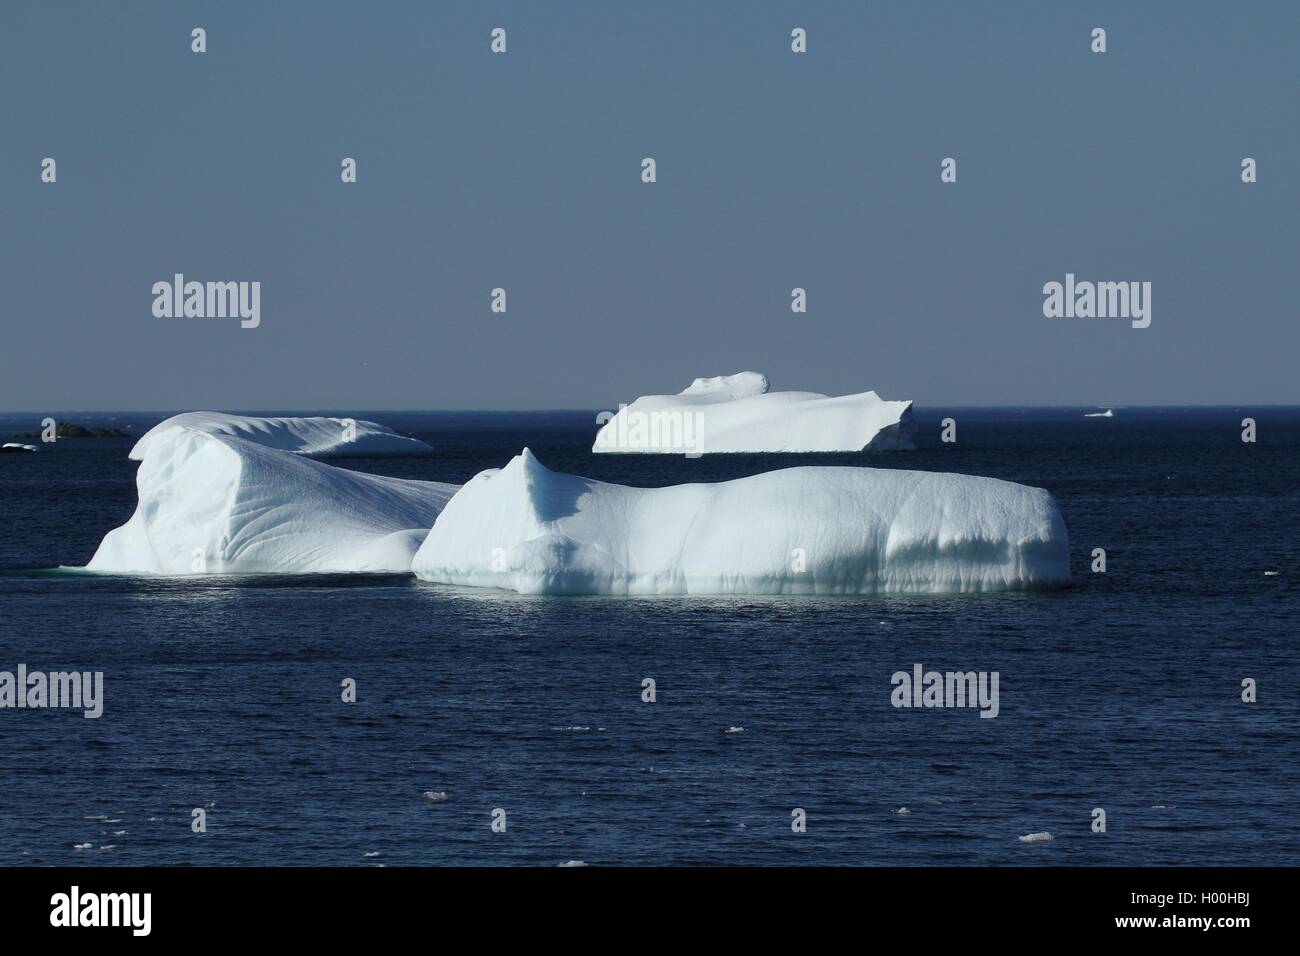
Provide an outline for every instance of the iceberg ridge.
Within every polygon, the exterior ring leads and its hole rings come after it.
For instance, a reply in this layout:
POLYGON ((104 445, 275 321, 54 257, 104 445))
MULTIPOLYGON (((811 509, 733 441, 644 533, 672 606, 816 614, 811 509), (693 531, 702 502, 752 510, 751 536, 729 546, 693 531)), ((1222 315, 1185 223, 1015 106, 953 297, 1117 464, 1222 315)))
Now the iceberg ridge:
POLYGON ((140 437, 130 454, 131 459, 143 460, 153 442, 163 439, 174 429, 183 428, 192 431, 238 438, 271 448, 311 458, 404 456, 430 454, 433 450, 427 443, 396 433, 390 428, 370 421, 327 417, 258 417, 215 412, 188 412, 168 418, 140 437))
POLYGON ((504 468, 480 472, 448 502, 412 562, 412 571, 424 581, 498 588, 533 594, 848 594, 975 592, 1058 586, 1070 581, 1067 532, 1054 499, 1046 491, 995 479, 928 472, 842 467, 796 467, 729 481, 641 489, 606 483, 549 471, 526 449, 504 468))

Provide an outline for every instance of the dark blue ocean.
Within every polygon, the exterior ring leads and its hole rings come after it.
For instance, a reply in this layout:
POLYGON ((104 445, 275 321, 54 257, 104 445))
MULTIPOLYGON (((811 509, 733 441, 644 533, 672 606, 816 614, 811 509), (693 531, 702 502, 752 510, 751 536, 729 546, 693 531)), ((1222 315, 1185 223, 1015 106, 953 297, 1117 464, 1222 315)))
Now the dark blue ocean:
MULTIPOLYGON (((0 863, 7 864, 681 864, 1294 864, 1300 861, 1300 408, 1118 409, 1114 419, 1084 419, 1084 409, 918 409, 919 451, 846 455, 677 457, 591 455, 594 414, 366 413, 435 445, 436 458, 346 461, 357 470, 456 483, 505 462, 527 444, 548 467, 637 486, 720 480, 802 463, 853 464, 987 475, 1043 487, 1057 496, 1070 532, 1074 585, 1060 592, 940 597, 737 599, 532 598, 424 584, 404 575, 136 579, 49 571, 87 562, 104 533, 127 520, 136 502, 129 439, 63 439, 33 455, 0 455, 0 670, 103 670, 104 716, 53 710, 0 710, 0 863), (990 721, 971 709, 894 709, 890 676, 918 662, 927 669, 999 671, 1000 715, 990 721), (940 444, 940 419, 957 419, 958 442, 940 444), (355 705, 340 701, 340 681, 351 676, 359 687, 355 705), (1092 548, 1107 550, 1107 573, 1090 573, 1092 548), (1257 419, 1258 442, 1242 443, 1240 420, 1257 419), (191 832, 192 809, 206 808, 207 832, 191 832), (1257 680, 1258 701, 1242 702, 1242 679, 1257 680), (792 809, 806 810, 807 832, 791 832, 792 809), (657 681, 657 702, 641 701, 643 678, 657 681), (1106 833, 1091 832, 1093 808, 1106 810, 1106 833), (1020 834, 1050 831, 1050 843, 1021 844, 1020 834), (506 810, 506 833, 491 830, 493 808, 506 810)), ((59 418, 141 432, 165 416, 66 414, 59 418)), ((39 416, 4 416, 0 433, 39 429, 39 416)))

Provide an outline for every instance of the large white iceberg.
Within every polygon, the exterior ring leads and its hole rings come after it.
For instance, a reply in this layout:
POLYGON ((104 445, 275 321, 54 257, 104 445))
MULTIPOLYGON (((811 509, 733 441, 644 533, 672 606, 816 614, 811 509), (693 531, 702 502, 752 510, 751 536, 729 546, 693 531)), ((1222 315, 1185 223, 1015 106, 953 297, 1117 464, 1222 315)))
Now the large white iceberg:
POLYGON ((411 564, 415 575, 430 582, 507 589, 530 594, 839 594, 971 592, 1035 588, 1069 582, 1068 534, 1054 500, 1046 491, 995 479, 927 472, 846 467, 797 467, 724 482, 641 489, 551 472, 526 449, 503 469, 485 470, 466 484, 446 506, 411 564))
POLYGON ((425 442, 398 434, 388 427, 374 422, 344 418, 316 417, 256 417, 214 412, 188 412, 166 419, 140 438, 130 457, 143 460, 151 443, 160 438, 164 439, 176 428, 244 439, 268 447, 311 458, 427 455, 434 450, 425 442))
POLYGON ((250 427, 212 427, 215 416, 177 416, 142 437, 129 456, 141 462, 137 475, 138 507, 129 522, 105 535, 87 570, 119 573, 372 572, 408 572, 413 555, 457 485, 370 476, 308 459, 302 449, 323 447, 311 440, 317 419, 241 419, 250 427), (300 437, 292 452, 280 448, 293 435, 300 437))
POLYGON ((757 372, 743 372, 732 375, 697 379, 678 395, 642 396, 610 417, 598 432, 592 451, 599 453, 666 453, 696 455, 710 453, 764 452, 826 452, 913 448, 912 402, 882 400, 874 391, 835 397, 809 392, 770 392, 767 377, 757 372))

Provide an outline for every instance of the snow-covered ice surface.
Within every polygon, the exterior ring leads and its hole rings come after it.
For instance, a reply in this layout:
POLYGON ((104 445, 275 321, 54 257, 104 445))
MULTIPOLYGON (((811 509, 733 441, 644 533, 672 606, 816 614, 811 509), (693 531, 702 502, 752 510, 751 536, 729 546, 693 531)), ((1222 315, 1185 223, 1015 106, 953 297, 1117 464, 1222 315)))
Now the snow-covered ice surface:
POLYGON ((323 417, 257 417, 214 412, 188 412, 166 419, 141 437, 130 454, 133 459, 143 460, 151 443, 164 437, 176 428, 244 439, 268 447, 312 458, 428 455, 434 450, 422 441, 398 434, 388 427, 370 421, 323 417))
POLYGON ((507 589, 530 594, 837 594, 976 592, 1059 586, 1069 581, 1067 532, 1054 499, 1046 491, 996 479, 937 473, 845 467, 798 467, 723 482, 642 489, 611 484, 549 471, 526 449, 504 468, 480 472, 448 503, 411 564, 416 576, 432 582, 507 589))
POLYGON ((883 401, 874 391, 835 397, 809 392, 770 392, 767 377, 758 372, 741 372, 734 375, 697 379, 679 394, 644 396, 621 408, 598 432, 592 452, 693 454, 753 452, 823 452, 913 448, 911 401, 883 401))
POLYGON ((767 393, 770 387, 769 380, 761 373, 747 371, 731 375, 697 378, 679 394, 683 396, 691 396, 701 401, 717 402, 744 399, 767 393))
POLYGON ((250 440, 215 426, 205 414, 193 428, 185 415, 168 420, 141 438, 130 455, 141 462, 136 478, 139 499, 136 511, 126 524, 107 533, 86 570, 111 573, 404 572, 440 511, 459 486, 367 475, 315 461, 274 445, 292 435, 307 439, 314 427, 293 424, 331 419, 246 419, 273 423, 264 428, 254 426, 251 434, 269 441, 250 440))

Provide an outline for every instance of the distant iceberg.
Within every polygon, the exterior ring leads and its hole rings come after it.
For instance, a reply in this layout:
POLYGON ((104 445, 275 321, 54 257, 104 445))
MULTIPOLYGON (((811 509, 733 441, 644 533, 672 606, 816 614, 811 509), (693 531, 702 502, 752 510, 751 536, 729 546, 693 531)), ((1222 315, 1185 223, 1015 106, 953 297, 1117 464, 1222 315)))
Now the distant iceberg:
POLYGON ((531 594, 835 594, 982 592, 1063 585, 1070 578, 1067 531, 1053 497, 1044 490, 988 478, 926 472, 845 467, 791 468, 725 482, 642 489, 611 484, 549 471, 526 449, 505 467, 478 473, 447 505, 411 563, 415 575, 430 582, 506 589, 531 594))
POLYGON ((1114 417, 1114 410, 1112 409, 1108 408, 1101 412, 1085 413, 1085 417, 1112 418, 1114 417))
POLYGON ((873 391, 838 397, 809 392, 770 392, 768 378, 758 372, 742 372, 732 375, 697 379, 679 394, 643 396, 620 408, 599 430, 592 451, 598 453, 657 453, 690 454, 756 452, 824 452, 914 448, 911 401, 884 401, 873 391))
POLYGON ((36 446, 28 444, 13 442, 5 442, 0 448, 0 453, 33 453, 38 451, 36 446))
POLYGON ((305 457, 319 458, 426 455, 434 450, 426 443, 397 433, 385 426, 373 422, 346 418, 312 417, 254 417, 215 412, 189 412, 166 419, 140 438, 131 452, 132 459, 143 460, 151 442, 167 435, 172 429, 183 428, 192 431, 238 438, 305 457))
POLYGON ((237 417, 199 413, 171 418, 142 437, 129 456, 142 462, 137 473, 138 507, 127 523, 107 534, 86 569, 109 573, 409 572, 412 557, 457 485, 389 478, 358 473, 302 457, 325 446, 317 424, 333 419, 236 419, 241 424, 222 427, 218 420, 237 417))

